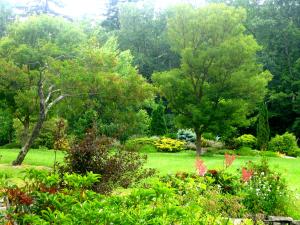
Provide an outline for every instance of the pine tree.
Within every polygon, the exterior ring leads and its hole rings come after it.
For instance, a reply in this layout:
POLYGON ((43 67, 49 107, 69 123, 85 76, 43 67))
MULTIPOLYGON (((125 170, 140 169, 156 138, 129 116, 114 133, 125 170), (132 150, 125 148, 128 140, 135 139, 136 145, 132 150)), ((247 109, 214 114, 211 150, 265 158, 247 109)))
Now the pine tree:
POLYGON ((164 114, 165 110, 164 106, 161 104, 159 104, 157 108, 152 112, 151 124, 150 125, 151 134, 154 135, 163 135, 165 134, 167 130, 165 118, 164 114))
POLYGON ((257 141, 258 147, 262 150, 266 150, 267 148, 270 136, 270 131, 268 119, 268 111, 266 103, 262 103, 262 105, 261 105, 258 117, 257 126, 257 141))

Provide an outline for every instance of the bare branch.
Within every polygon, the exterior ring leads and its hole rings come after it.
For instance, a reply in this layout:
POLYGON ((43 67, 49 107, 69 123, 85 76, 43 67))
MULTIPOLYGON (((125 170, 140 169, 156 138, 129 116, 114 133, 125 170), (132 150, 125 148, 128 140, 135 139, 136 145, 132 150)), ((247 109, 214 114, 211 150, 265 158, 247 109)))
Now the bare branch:
POLYGON ((45 114, 47 114, 50 109, 59 102, 63 100, 65 98, 70 96, 71 95, 63 94, 65 95, 61 95, 55 99, 50 103, 48 105, 46 108, 45 114))

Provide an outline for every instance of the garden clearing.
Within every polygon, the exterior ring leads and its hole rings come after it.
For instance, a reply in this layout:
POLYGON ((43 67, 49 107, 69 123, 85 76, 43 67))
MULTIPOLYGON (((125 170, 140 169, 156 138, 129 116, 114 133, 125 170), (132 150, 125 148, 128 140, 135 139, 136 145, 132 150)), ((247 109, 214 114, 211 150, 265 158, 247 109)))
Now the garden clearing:
MULTIPOLYGON (((51 150, 31 150, 28 154, 22 166, 12 167, 11 163, 16 157, 19 150, 15 149, 0 149, 0 174, 6 174, 12 182, 18 183, 19 178, 22 176, 22 172, 27 168, 46 169, 50 169, 53 167, 55 159, 55 151, 51 150)), ((158 153, 160 152, 147 153, 148 157, 146 167, 155 168, 161 174, 175 173, 179 171, 191 172, 195 172, 195 152, 191 151, 185 151, 187 152, 173 153, 158 153)), ((300 194, 300 158, 284 158, 268 157, 268 160, 272 168, 283 174, 287 181, 290 188, 300 194)), ((201 156, 209 170, 210 169, 223 169, 224 156, 220 155, 215 155, 213 156, 201 156)), ((249 161, 258 161, 262 157, 248 156, 238 156, 229 170, 234 171, 244 166, 249 161)), ((63 162, 64 153, 61 151, 57 151, 56 156, 57 162, 63 162)))

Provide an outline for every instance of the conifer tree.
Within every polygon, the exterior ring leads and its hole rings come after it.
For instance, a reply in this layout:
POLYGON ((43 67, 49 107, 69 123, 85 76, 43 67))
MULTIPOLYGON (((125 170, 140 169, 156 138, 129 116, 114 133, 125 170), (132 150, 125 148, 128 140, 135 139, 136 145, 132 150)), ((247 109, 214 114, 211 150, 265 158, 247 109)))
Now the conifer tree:
POLYGON ((266 103, 262 103, 262 105, 261 105, 258 117, 257 128, 257 141, 258 147, 262 150, 266 150, 267 148, 270 136, 270 131, 268 119, 268 111, 266 103))

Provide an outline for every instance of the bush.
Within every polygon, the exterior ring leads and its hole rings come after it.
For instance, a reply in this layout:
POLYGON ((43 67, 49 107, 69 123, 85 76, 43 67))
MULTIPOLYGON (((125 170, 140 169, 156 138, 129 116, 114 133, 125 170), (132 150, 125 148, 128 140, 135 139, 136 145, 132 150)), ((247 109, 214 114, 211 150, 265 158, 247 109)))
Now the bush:
POLYGON ((154 146, 155 142, 156 141, 160 138, 156 137, 140 137, 138 138, 132 138, 126 141, 125 145, 124 145, 126 150, 129 151, 133 151, 137 152, 141 150, 140 149, 147 145, 154 146))
POLYGON ((282 135, 277 135, 271 139, 271 140, 269 143, 269 150, 275 152, 279 152, 287 155, 294 156, 298 156, 299 154, 299 149, 297 145, 297 141, 295 135, 287 132, 282 135))
POLYGON ((287 215, 287 210, 289 205, 289 197, 288 188, 285 181, 279 173, 275 172, 270 169, 267 161, 264 158, 260 163, 256 164, 250 162, 247 166, 252 175, 250 180, 244 184, 242 191, 242 195, 244 195, 244 204, 252 214, 263 213, 266 215, 287 215))
POLYGON ((161 138, 155 142, 155 145, 158 150, 158 151, 167 152, 179 152, 184 150, 185 149, 185 145, 186 143, 182 141, 169 138, 161 138))
POLYGON ((254 150, 249 147, 244 146, 235 151, 235 154, 242 156, 255 156, 259 155, 259 151, 254 150))
POLYGON ((237 138, 236 139, 237 147, 244 147, 242 146, 253 148, 251 149, 255 149, 257 145, 257 141, 256 137, 250 134, 245 134, 241 136, 237 138))
MULTIPOLYGON (((245 207, 241 203, 240 196, 224 195, 216 189, 210 189, 202 178, 196 177, 168 177, 164 178, 167 182, 157 180, 153 180, 147 187, 132 189, 130 193, 119 195, 106 196, 100 195, 89 189, 102 180, 98 174, 88 173, 84 176, 75 174, 62 174, 62 177, 55 174, 48 174, 44 171, 36 171, 32 170, 27 172, 25 186, 20 188, 12 187, 5 187, 3 194, 10 204, 10 210, 7 216, 0 217, 0 224, 30 224, 34 225, 43 224, 126 224, 130 225, 137 224, 226 224, 232 224, 228 217, 234 218, 244 216, 245 207)), ((249 220, 245 224, 251 225, 255 224, 249 220)))
POLYGON ((101 176, 101 182, 94 186, 94 190, 101 193, 110 193, 115 187, 127 187, 136 181, 149 176, 153 174, 153 170, 142 169, 146 160, 146 156, 142 156, 138 153, 134 152, 125 151, 119 148, 111 149, 111 139, 104 137, 96 137, 95 130, 89 130, 83 140, 78 143, 73 145, 71 149, 67 153, 65 157, 65 164, 60 167, 61 174, 67 172, 72 173, 76 173, 84 175, 91 171, 101 176))
POLYGON ((196 140, 196 136, 195 132, 191 131, 193 130, 187 129, 180 129, 180 131, 179 129, 177 133, 177 137, 180 141, 181 140, 188 142, 193 142, 193 144, 196 140))

